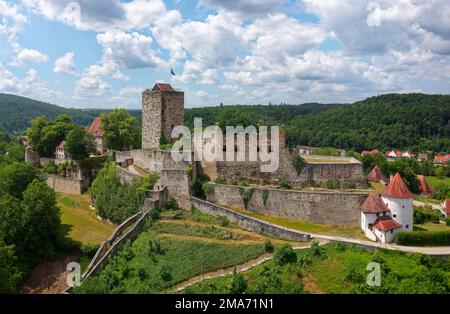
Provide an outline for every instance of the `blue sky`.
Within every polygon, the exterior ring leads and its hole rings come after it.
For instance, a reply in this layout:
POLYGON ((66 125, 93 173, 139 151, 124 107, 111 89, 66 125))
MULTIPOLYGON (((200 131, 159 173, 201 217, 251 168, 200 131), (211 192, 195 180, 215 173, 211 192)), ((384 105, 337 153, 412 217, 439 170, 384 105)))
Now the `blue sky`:
POLYGON ((450 6, 446 0, 426 1, 402 0, 393 1, 339 0, 164 0, 81 0, 74 2, 67 0, 0 0, 0 92, 17 94, 69 107, 92 108, 139 108, 141 89, 152 87, 156 81, 165 81, 186 92, 186 107, 197 107, 222 103, 235 104, 326 102, 349 102, 384 93, 401 92, 450 93, 450 63, 450 6), (172 67, 177 76, 169 75, 172 67))

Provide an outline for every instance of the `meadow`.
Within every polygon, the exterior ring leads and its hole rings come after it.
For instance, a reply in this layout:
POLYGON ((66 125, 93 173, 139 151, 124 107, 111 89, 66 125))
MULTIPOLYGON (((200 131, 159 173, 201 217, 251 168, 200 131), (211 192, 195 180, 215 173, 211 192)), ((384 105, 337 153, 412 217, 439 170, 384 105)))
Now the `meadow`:
MULTIPOLYGON (((258 292, 263 293, 319 293, 338 294, 361 293, 365 294, 374 293, 450 293, 450 259, 432 259, 420 254, 408 254, 392 251, 383 250, 372 252, 362 248, 344 246, 340 244, 331 243, 324 246, 319 250, 305 250, 297 251, 297 262, 281 266, 277 265, 273 260, 244 273, 243 275, 247 283, 246 293, 258 292), (365 269, 369 263, 375 261, 381 265, 381 285, 372 287, 366 284, 366 279, 369 272, 365 269), (260 288, 275 285, 277 290, 260 288)), ((184 290, 183 293, 227 293, 227 289, 233 277, 227 276, 206 281, 196 284, 184 290)))

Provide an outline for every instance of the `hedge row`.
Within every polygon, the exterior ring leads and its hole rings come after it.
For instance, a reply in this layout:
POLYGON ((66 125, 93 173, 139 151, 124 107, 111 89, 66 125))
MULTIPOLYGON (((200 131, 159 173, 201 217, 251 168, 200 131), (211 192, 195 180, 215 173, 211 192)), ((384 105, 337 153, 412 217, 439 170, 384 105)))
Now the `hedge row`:
POLYGON ((396 243, 400 245, 413 246, 443 246, 450 245, 450 231, 437 231, 433 232, 431 231, 409 232, 402 231, 396 234, 396 243))

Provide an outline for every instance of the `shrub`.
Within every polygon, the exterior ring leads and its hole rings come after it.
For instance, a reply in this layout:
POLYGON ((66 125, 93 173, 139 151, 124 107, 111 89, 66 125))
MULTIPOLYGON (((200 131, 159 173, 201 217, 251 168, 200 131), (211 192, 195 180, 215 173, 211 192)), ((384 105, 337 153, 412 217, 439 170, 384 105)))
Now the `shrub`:
POLYGON ((339 182, 336 180, 328 180, 326 184, 326 187, 329 189, 338 189, 340 186, 339 182))
POLYGON ((434 231, 436 232, 428 231, 422 231, 418 232, 400 232, 396 234, 396 243, 400 245, 413 246, 441 246, 450 245, 450 231, 434 231))
POLYGON ((266 239, 264 243, 264 251, 268 253, 272 253, 274 251, 274 247, 270 240, 266 239))
POLYGON ((169 268, 165 265, 162 265, 160 271, 160 276, 163 281, 167 282, 171 280, 172 280, 173 277, 172 276, 169 268))
POLYGON ((221 177, 217 177, 215 181, 216 184, 224 184, 225 182, 225 180, 221 177))
POLYGON ((364 283, 365 279, 365 275, 362 271, 362 267, 361 267, 353 264, 348 267, 345 279, 347 281, 358 284, 364 283))
POLYGON ((244 203, 245 209, 249 208, 248 207, 248 204, 252 197, 254 192, 254 188, 248 188, 240 187, 239 190, 241 196, 244 203))
POLYGON ((314 241, 311 246, 309 250, 309 253, 311 256, 322 257, 324 256, 324 249, 320 247, 319 243, 315 241, 314 241))
POLYGON ((293 156, 292 163, 297 173, 297 175, 299 175, 305 166, 305 162, 303 158, 300 155, 296 154, 293 156))
POLYGON ((341 243, 336 243, 335 246, 335 250, 338 252, 344 252, 346 250, 346 246, 341 243))
POLYGON ((47 163, 43 166, 43 171, 48 174, 57 174, 58 170, 58 168, 54 162, 52 161, 51 161, 47 163))
POLYGON ((94 257, 94 256, 99 248, 99 245, 95 244, 85 244, 81 245, 80 249, 83 254, 90 258, 94 257))
POLYGON ((247 283, 245 279, 242 274, 238 273, 236 267, 234 267, 233 272, 233 274, 227 287, 227 292, 231 294, 240 294, 244 293, 247 288, 247 283))
POLYGON ((168 210, 172 210, 176 211, 180 209, 180 208, 176 200, 176 199, 171 196, 167 200, 165 208, 168 210))
POLYGON ((155 221, 160 219, 160 209, 156 207, 154 207, 150 209, 149 214, 150 220, 155 221))
POLYGON ((227 217, 225 216, 219 216, 217 219, 218 222, 220 226, 225 227, 229 225, 230 223, 227 217))
POLYGON ((446 218, 445 221, 446 225, 449 226, 450 226, 450 218, 446 218))
POLYGON ((312 260, 309 254, 305 254, 301 255, 298 261, 298 264, 303 267, 304 267, 308 266, 312 264, 312 260))
POLYGON ((274 261, 277 265, 282 266, 288 264, 292 264, 297 262, 297 255, 290 245, 285 244, 276 250, 273 257, 274 261))
POLYGON ((280 187, 286 189, 292 189, 292 187, 288 181, 286 180, 282 180, 280 184, 280 187))
POLYGON ((208 183, 210 182, 205 182, 207 183, 203 183, 202 188, 205 195, 209 195, 213 194, 215 190, 214 191, 214 186, 210 184, 208 183))
POLYGON ((266 206, 267 200, 269 195, 269 191, 266 189, 265 188, 262 192, 262 198, 264 206, 266 206))

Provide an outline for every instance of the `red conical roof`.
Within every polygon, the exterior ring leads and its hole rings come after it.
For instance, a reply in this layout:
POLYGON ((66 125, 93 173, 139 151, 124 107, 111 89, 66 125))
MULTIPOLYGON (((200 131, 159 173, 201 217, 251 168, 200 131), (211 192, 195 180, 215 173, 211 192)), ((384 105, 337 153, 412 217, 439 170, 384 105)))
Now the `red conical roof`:
POLYGON ((381 198, 381 195, 378 193, 372 193, 374 194, 369 194, 365 201, 364 202, 361 206, 361 211, 364 213, 371 213, 373 214, 387 212, 391 211, 389 209, 386 205, 381 198))
POLYGON ((410 199, 415 198, 413 194, 408 188, 401 177, 399 173, 397 173, 390 182, 382 193, 381 193, 383 196, 396 198, 403 199, 410 199))
POLYGON ((376 181, 374 182, 384 181, 385 183, 389 182, 389 181, 378 166, 377 164, 371 171, 368 175, 367 178, 369 181, 376 181))
POLYGON ((417 177, 419 181, 420 184, 419 187, 422 194, 431 194, 432 192, 432 191, 428 185, 424 176, 422 175, 418 175, 417 177))

